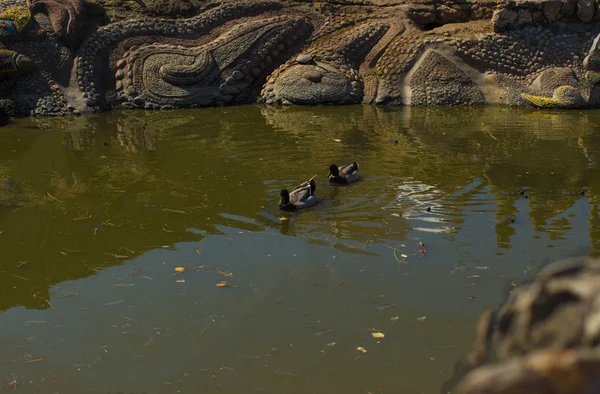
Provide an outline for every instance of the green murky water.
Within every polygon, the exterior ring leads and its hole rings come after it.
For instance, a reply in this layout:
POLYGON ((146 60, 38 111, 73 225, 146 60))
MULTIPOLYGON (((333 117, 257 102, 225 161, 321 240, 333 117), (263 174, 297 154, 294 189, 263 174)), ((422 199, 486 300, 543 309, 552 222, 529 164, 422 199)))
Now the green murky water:
POLYGON ((0 267, 0 388, 27 393, 437 393, 471 342, 475 320, 484 307, 498 305, 512 285, 528 279, 550 261, 600 250, 599 194, 600 112, 545 112, 495 108, 467 109, 386 109, 371 107, 270 108, 250 107, 164 112, 123 112, 71 119, 23 119, 0 131, 0 243, 3 252, 0 267), (276 207, 279 190, 299 183, 317 174, 319 204, 308 211, 282 215, 276 207), (363 180, 345 188, 324 183, 330 162, 343 163, 360 162, 363 180), (371 337, 374 331, 385 333, 384 340, 371 337), (421 257, 419 242, 426 244, 427 254, 421 257), (215 286, 225 280, 230 287, 215 286), (525 188, 528 199, 518 193, 525 188))

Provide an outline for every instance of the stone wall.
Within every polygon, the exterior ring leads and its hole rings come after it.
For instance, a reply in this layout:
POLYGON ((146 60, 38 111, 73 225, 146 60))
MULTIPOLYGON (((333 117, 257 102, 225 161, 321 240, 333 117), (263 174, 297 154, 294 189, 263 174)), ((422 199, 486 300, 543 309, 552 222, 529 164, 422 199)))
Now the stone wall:
POLYGON ((259 103, 269 105, 367 104, 384 105, 478 105, 495 104, 560 108, 587 108, 600 106, 600 58, 595 39, 600 33, 600 16, 596 3, 582 0, 509 1, 499 4, 490 0, 338 0, 308 1, 282 0, 226 0, 217 3, 171 0, 157 7, 156 2, 103 0, 94 3, 83 0, 0 0, 0 107, 14 115, 67 116, 117 109, 166 110, 170 109, 259 103))
POLYGON ((556 21, 576 21, 586 23, 596 20, 600 20, 599 5, 593 0, 507 0, 499 6, 492 16, 492 25, 495 32, 504 32, 513 29, 521 28, 536 25, 546 25, 554 23, 556 21))

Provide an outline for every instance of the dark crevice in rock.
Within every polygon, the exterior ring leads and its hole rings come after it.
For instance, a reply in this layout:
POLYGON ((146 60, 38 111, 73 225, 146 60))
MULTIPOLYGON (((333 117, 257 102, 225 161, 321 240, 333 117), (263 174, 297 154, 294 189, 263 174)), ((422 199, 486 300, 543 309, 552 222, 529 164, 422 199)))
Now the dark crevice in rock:
POLYGON ((497 330, 499 331, 499 334, 503 336, 507 334, 511 326, 514 316, 512 313, 505 313, 507 314, 501 316, 498 320, 497 330))
POLYGON ((444 23, 434 22, 430 22, 432 23, 427 23, 420 26, 420 28, 424 31, 430 31, 443 26, 445 25, 444 23))
POLYGON ((568 291, 564 291, 554 294, 547 294, 542 293, 538 299, 536 299, 532 305, 531 318, 531 322, 534 324, 545 320, 554 312, 565 304, 578 302, 580 300, 578 296, 568 291))

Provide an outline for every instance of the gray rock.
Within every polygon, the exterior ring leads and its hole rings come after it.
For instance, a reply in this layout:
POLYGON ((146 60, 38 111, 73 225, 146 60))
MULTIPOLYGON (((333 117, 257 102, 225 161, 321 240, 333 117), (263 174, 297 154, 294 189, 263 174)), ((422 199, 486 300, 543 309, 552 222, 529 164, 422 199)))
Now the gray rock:
POLYGON ((523 26, 531 24, 533 19, 531 14, 528 10, 524 9, 522 9, 518 11, 518 15, 517 24, 519 26, 523 26))
POLYGON ((244 74, 241 72, 237 70, 236 70, 232 73, 232 77, 236 79, 236 80, 240 80, 244 79, 244 74))
MULTIPOLYGON (((566 0, 563 2, 561 2, 561 6, 560 15, 564 18, 571 18, 575 15, 577 6, 576 1, 578 0, 566 0)), ((563 32, 564 28, 559 27, 559 30, 563 32)))
POLYGON ((310 70, 312 71, 307 71, 302 74, 303 78, 312 82, 317 83, 321 82, 323 76, 322 72, 321 72, 317 70, 310 70))
POLYGON ((595 10, 595 2, 592 0, 577 0, 577 17, 583 22, 590 22, 594 18, 595 10))

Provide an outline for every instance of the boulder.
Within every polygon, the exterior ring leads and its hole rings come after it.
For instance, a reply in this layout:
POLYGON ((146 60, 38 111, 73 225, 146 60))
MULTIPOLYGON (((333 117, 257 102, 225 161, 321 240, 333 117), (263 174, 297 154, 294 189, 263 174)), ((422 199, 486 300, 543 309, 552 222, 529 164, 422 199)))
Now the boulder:
MULTIPOLYGON (((453 393, 466 394, 588 394, 600 392, 600 310, 600 260, 588 257, 582 257, 548 265, 540 272, 532 284, 514 289, 503 305, 492 317, 493 324, 483 324, 484 330, 476 330, 474 345, 485 347, 476 351, 486 359, 483 365, 475 365, 479 360, 471 361, 476 368, 465 376, 453 393)), ((480 322, 488 322, 491 318, 486 311, 481 317, 480 322)), ((569 89, 564 88, 560 95, 562 100, 569 89)))
POLYGON ((532 15, 529 10, 525 9, 520 9, 518 12, 517 26, 520 27, 524 26, 529 25, 532 23, 532 15))
POLYGON ((436 14, 434 6, 430 5, 424 5, 419 4, 413 5, 406 9, 407 16, 416 23, 420 25, 426 25, 430 24, 435 23, 436 18, 436 14))
POLYGON ((560 12, 561 8, 561 1, 559 0, 555 0, 553 1, 549 1, 544 3, 543 7, 543 11, 544 15, 549 22, 552 22, 556 20, 560 12))
POLYGON ((437 11, 436 22, 440 24, 454 23, 468 21, 469 17, 468 13, 463 10, 456 9, 442 4, 437 7, 437 11))
POLYGON ((519 17, 517 12, 510 9, 504 8, 495 11, 492 17, 492 27, 495 32, 502 32, 509 29, 516 27, 517 22, 519 17))
POLYGON ((577 8, 576 0, 565 0, 561 2, 561 6, 560 15, 562 19, 569 19, 574 17, 576 13, 576 6, 577 8))
POLYGON ((577 0, 577 17, 583 22, 590 22, 594 18, 595 10, 595 4, 594 0, 577 0))

